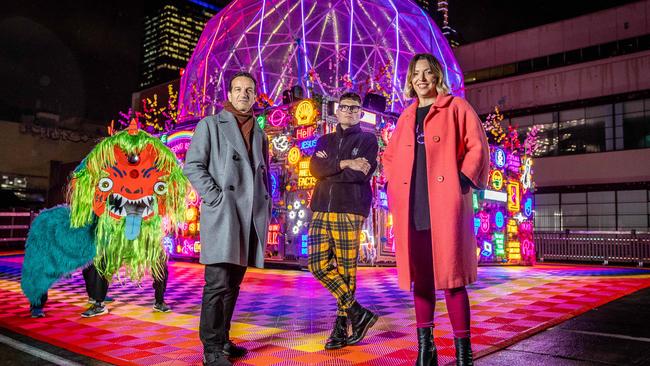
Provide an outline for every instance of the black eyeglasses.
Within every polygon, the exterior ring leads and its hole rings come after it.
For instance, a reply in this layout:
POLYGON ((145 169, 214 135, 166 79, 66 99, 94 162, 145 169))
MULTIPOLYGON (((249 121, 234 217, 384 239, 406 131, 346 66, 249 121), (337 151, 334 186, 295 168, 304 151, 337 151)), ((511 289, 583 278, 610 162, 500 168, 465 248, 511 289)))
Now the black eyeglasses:
POLYGON ((338 106, 338 110, 344 112, 348 111, 353 113, 358 112, 361 108, 360 106, 352 105, 347 105, 341 104, 338 106))

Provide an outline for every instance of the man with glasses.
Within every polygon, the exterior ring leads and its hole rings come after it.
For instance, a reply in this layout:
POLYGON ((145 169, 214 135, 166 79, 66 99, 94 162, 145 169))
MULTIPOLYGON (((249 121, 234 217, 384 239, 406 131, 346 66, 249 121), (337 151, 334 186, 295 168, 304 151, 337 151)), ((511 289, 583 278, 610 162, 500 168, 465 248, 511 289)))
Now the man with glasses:
POLYGON ((315 153, 310 162, 310 171, 317 180, 311 202, 311 208, 314 213, 309 232, 308 247, 309 251, 308 266, 314 276, 337 300, 337 315, 332 332, 324 349, 333 350, 357 343, 364 338, 368 330, 377 321, 378 316, 358 303, 355 298, 357 260, 360 244, 362 224, 369 213, 372 201, 372 193, 370 182, 377 165, 378 142, 374 134, 362 131, 359 123, 362 113, 360 96, 355 93, 345 93, 340 97, 336 115, 338 122, 335 132, 322 136, 317 142, 315 153), (352 332, 348 338, 348 318, 351 324, 352 332))

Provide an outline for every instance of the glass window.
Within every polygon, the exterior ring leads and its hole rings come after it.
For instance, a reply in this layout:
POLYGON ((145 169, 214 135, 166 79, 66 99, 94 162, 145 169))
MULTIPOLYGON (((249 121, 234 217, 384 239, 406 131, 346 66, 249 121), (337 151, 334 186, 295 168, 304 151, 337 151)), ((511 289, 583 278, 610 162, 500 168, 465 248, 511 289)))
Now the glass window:
POLYGON ((570 110, 560 111, 559 115, 560 121, 567 121, 583 119, 585 118, 585 109, 583 108, 577 108, 579 109, 574 109, 570 110))
POLYGON ((562 205, 576 203, 586 203, 586 193, 582 192, 580 193, 563 193, 561 197, 562 197, 562 205))
POLYGON ((532 114, 527 116, 517 117, 510 120, 511 125, 516 125, 520 127, 529 126, 533 125, 533 118, 532 114))
POLYGON ((607 116, 612 114, 612 106, 611 104, 607 104, 605 105, 595 106, 586 108, 586 116, 587 118, 603 116, 607 116))
POLYGON ((558 136, 557 125, 554 123, 548 123, 546 124, 536 124, 538 131, 538 147, 535 153, 535 157, 546 156, 551 156, 557 154, 558 141, 558 136))
POLYGON ((545 124, 549 123, 554 122, 552 113, 543 113, 539 114, 533 115, 533 119, 536 125, 537 124, 545 124))
POLYGON ((612 230, 610 231, 616 230, 616 215, 600 216, 591 216, 591 214, 588 218, 588 224, 589 230, 601 231, 608 230, 612 230))
POLYGON ((588 206, 588 213, 590 216, 595 215, 615 215, 616 213, 616 205, 613 203, 589 203, 588 206))
POLYGON ((562 212, 564 217, 571 216, 586 216, 587 214, 587 205, 585 204, 563 204, 562 207, 562 212))
POLYGON ((589 203, 611 203, 615 202, 616 198, 615 197, 615 192, 611 191, 599 191, 597 192, 588 192, 587 194, 587 198, 589 203))
POLYGON ((569 229, 582 230, 587 228, 587 217, 585 216, 563 216, 563 225, 564 229, 569 229))
POLYGON ((647 190, 628 190, 626 191, 617 191, 617 200, 619 203, 624 202, 647 202, 648 199, 647 194, 647 190))
POLYGON ((557 193, 551 193, 547 194, 535 194, 534 197, 534 201, 536 206, 545 205, 555 205, 559 204, 559 194, 557 193))
MULTIPOLYGON (((577 119, 569 119, 569 120, 562 118, 559 124, 558 140, 558 150, 559 154, 587 153, 585 139, 586 122, 584 117, 577 119)), ((560 112, 561 118, 564 112, 560 112)))
POLYGON ((644 105, 643 100, 636 100, 632 101, 627 101, 622 103, 623 107, 622 111, 616 113, 625 113, 638 112, 642 112, 644 109, 644 105))
POLYGON ((607 126, 612 124, 611 116, 606 117, 599 117, 587 119, 585 123, 585 128, 581 131, 577 137, 580 138, 584 146, 585 152, 591 153, 592 152, 601 152, 607 150, 605 145, 607 134, 607 126))
POLYGON ((647 215, 647 205, 644 199, 644 202, 626 203, 618 203, 618 215, 638 214, 642 214, 647 215))
POLYGON ((565 54, 565 62, 566 64, 570 64, 579 63, 580 62, 582 58, 581 54, 581 50, 577 50, 567 51, 565 54))
POLYGON ((650 114, 648 119, 645 118, 643 112, 636 112, 634 113, 627 113, 623 115, 623 136, 625 149, 632 149, 650 147, 648 143, 650 140, 650 114))
POLYGON ((558 53, 549 56, 549 66, 552 67, 559 67, 564 65, 564 53, 558 53))
POLYGON ((647 231, 648 227, 648 215, 618 215, 618 230, 628 230, 633 229, 638 230, 647 231))
POLYGON ((583 61, 590 61, 598 59, 600 55, 598 45, 594 45, 596 46, 587 47, 582 49, 583 61))

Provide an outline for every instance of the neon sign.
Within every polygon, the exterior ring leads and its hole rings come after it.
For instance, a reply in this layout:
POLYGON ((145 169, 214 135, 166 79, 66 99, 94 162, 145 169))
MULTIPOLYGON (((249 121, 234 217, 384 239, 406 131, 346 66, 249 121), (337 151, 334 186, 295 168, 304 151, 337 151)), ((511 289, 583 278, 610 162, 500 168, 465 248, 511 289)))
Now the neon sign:
POLYGON ((531 158, 527 157, 524 158, 522 177, 521 175, 521 182, 525 191, 528 191, 532 186, 532 165, 533 163, 531 158))
POLYGON ((496 191, 500 191, 502 189, 503 185, 503 175, 501 171, 499 170, 493 170, 491 173, 491 182, 492 186, 496 191))
POLYGON ((521 201, 520 192, 520 183, 517 181, 509 181, 507 184, 508 206, 508 210, 512 212, 518 212, 520 209, 520 199, 521 201))
POLYGON ((384 208, 386 208, 388 207, 387 194, 385 191, 381 190, 379 190, 379 205, 384 208))
POLYGON ((485 234, 489 232, 490 228, 490 222, 489 218, 490 218, 489 214, 485 212, 481 212, 480 214, 479 212, 480 228, 481 232, 485 234))
POLYGON ((503 149, 499 148, 496 148, 494 155, 494 157, 495 163, 498 168, 503 168, 506 164, 506 154, 503 149))
POLYGON ((301 156, 301 152, 299 148, 295 146, 289 150, 288 157, 287 159, 290 164, 295 165, 300 160, 301 156))
POLYGON ((280 225, 278 224, 270 224, 269 227, 267 237, 267 243, 271 245, 279 245, 280 229, 280 225))
POLYGON ((303 255, 307 255, 308 253, 308 235, 302 235, 301 238, 301 254, 303 255))
POLYGON ((317 112, 313 104, 308 100, 303 100, 296 107, 294 115, 297 125, 300 126, 310 125, 314 123, 317 112))
POLYGON ((481 255, 485 257, 488 257, 492 255, 493 251, 493 247, 492 243, 488 242, 489 241, 484 241, 483 244, 483 250, 481 251, 481 255))
POLYGON ((274 148, 275 149, 280 152, 286 152, 289 148, 289 142, 287 136, 283 135, 281 135, 274 137, 271 141, 271 142, 274 148))
POLYGON ((524 202, 524 214, 526 217, 530 217, 532 214, 532 197, 528 196, 524 202))
POLYGON ((301 142, 300 149, 303 151, 315 148, 317 143, 317 139, 314 139, 310 140, 306 140, 301 142))
POLYGON ((281 127, 285 126, 289 118, 283 110, 279 108, 273 110, 267 119, 271 126, 277 127, 281 127))
POLYGON ((520 166, 521 166, 521 162, 520 157, 513 152, 511 152, 508 156, 507 162, 508 166, 508 170, 512 171, 513 172, 519 172, 520 166))
POLYGON ((484 199, 487 200, 491 200, 505 203, 507 200, 507 194, 503 192, 501 192, 490 190, 485 190, 484 193, 484 199))
POLYGON ((504 227, 505 223, 504 215, 503 212, 499 211, 498 210, 495 214, 495 224, 498 229, 502 229, 504 227))
POLYGON ((495 246, 495 254, 501 256, 505 255, 504 247, 505 237, 504 239, 504 234, 500 233, 494 233, 493 235, 493 239, 495 246))
POLYGON ((266 117, 263 115, 261 115, 257 117, 256 120, 260 128, 263 129, 266 127, 266 117))
POLYGON ((299 127, 295 129, 295 135, 296 139, 300 140, 309 138, 313 136, 316 130, 315 126, 302 126, 304 127, 299 127))
POLYGON ((304 159, 299 162, 298 171, 298 189, 309 189, 314 187, 316 183, 316 178, 311 175, 309 167, 310 163, 310 159, 304 159))

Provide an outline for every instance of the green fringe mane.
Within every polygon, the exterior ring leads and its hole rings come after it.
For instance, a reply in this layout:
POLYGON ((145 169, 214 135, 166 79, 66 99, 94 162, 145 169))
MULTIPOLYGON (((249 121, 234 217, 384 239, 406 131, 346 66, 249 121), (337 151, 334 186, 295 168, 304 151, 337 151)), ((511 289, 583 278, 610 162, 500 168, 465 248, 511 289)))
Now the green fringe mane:
POLYGON ((96 222, 97 256, 94 261, 100 273, 110 280, 124 264, 132 280, 139 281, 147 270, 151 269, 154 276, 160 278, 166 257, 161 242, 165 230, 158 212, 158 199, 163 199, 166 209, 165 215, 168 220, 167 231, 177 231, 179 223, 183 222, 186 208, 185 199, 189 184, 177 162, 176 155, 158 139, 141 130, 136 135, 130 135, 126 129, 104 139, 92 150, 73 174, 69 185, 67 198, 71 211, 71 228, 84 227, 96 222), (148 145, 152 145, 156 154, 155 167, 169 174, 160 178, 167 182, 168 193, 162 197, 155 195, 154 216, 143 222, 139 238, 129 242, 124 236, 124 219, 116 220, 109 216, 108 210, 98 219, 94 213, 92 207, 96 187, 100 179, 108 175, 104 169, 117 163, 113 147, 117 146, 127 154, 138 154, 148 145))

